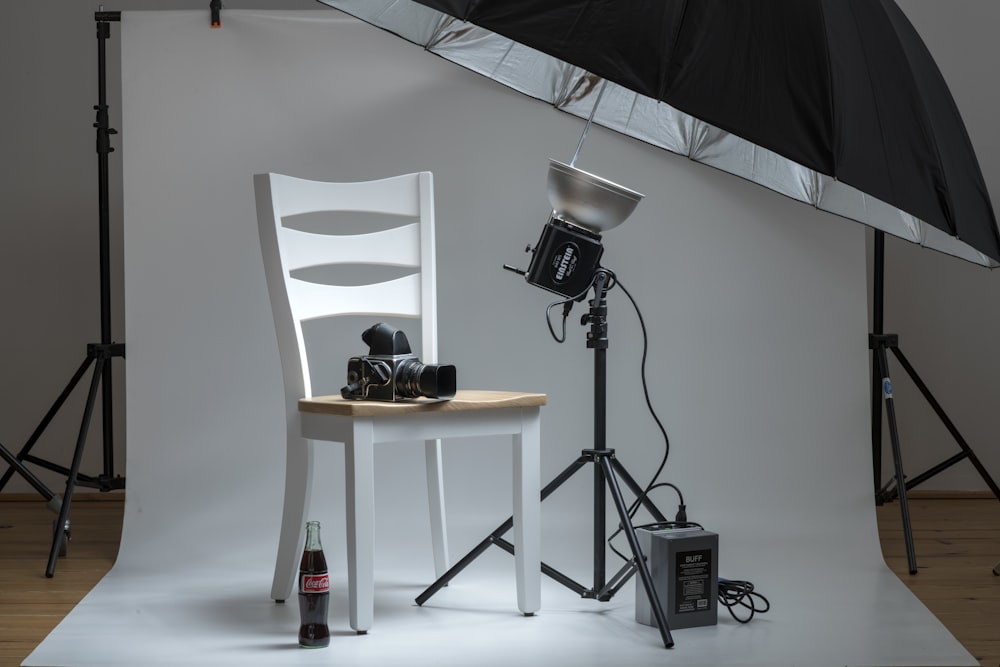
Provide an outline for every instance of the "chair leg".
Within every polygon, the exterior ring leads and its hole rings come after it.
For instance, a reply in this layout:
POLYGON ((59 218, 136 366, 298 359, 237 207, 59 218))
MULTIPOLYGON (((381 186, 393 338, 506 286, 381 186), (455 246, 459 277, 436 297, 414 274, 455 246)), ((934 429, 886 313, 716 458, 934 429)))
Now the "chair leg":
POLYGON ((354 421, 352 441, 345 443, 345 460, 348 587, 350 626, 359 633, 366 633, 372 625, 374 600, 374 580, 373 567, 374 545, 374 468, 373 427, 370 421, 358 419, 354 421))
POLYGON ((522 433, 513 437, 513 525, 515 549, 515 562, 518 608, 523 614, 532 615, 540 608, 540 580, 541 576, 540 557, 540 410, 524 408, 522 412, 522 433))
POLYGON ((277 601, 287 601, 295 592, 298 567, 304 543, 304 526, 311 495, 313 460, 314 462, 313 443, 296 434, 291 434, 292 429, 298 430, 298 425, 294 424, 289 430, 288 442, 286 448, 286 466, 283 508, 278 547, 271 592, 271 598, 277 601))
POLYGON ((425 445, 426 471, 432 545, 436 578, 440 578, 450 568, 450 561, 448 552, 444 490, 442 468, 441 445, 440 440, 426 440, 425 445))

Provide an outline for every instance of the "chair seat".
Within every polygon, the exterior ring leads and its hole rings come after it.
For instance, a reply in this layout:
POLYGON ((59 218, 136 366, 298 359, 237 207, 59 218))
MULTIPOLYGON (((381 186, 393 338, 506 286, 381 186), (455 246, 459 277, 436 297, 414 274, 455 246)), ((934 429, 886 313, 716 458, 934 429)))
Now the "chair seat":
POLYGON ((298 405, 301 412, 338 415, 349 417, 375 417, 430 412, 471 411, 525 407, 536 407, 545 406, 547 399, 546 394, 485 390, 458 390, 452 399, 443 400, 420 398, 409 401, 396 402, 380 401, 361 401, 354 399, 346 399, 339 395, 331 395, 300 399, 298 405))

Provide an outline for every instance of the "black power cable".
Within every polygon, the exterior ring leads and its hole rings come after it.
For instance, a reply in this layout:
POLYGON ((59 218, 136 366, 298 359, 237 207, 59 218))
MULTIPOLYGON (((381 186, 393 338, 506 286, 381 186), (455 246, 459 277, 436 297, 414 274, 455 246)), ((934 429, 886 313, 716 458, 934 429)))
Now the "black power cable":
POLYGON ((770 603, 768 599, 754 590, 754 585, 748 581, 719 578, 718 587, 718 597, 720 604, 726 606, 733 618, 741 623, 748 623, 756 614, 767 612, 770 608, 770 603), (738 606, 748 610, 748 614, 744 617, 738 616, 735 610, 738 606))

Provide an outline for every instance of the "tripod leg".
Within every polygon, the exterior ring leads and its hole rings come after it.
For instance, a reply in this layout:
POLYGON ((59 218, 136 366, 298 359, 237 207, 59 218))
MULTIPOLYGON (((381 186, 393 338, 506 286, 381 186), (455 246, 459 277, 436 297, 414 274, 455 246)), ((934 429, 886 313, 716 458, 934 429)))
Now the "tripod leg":
POLYGON ((619 514, 620 519, 635 560, 636 568, 639 573, 665 647, 670 649, 675 644, 670 633, 669 627, 658 598, 648 567, 638 543, 636 535, 631 523, 627 508, 616 479, 610 458, 605 456, 600 458, 600 465, 619 514))
POLYGON ((66 529, 72 497, 76 483, 97 394, 103 375, 103 364, 96 364, 94 371, 69 474, 66 485, 66 489, 56 526, 45 576, 51 578, 54 574, 57 559, 66 537, 66 529))
POLYGON ((592 561, 593 567, 593 590, 595 595, 606 586, 606 485, 607 475, 604 471, 603 463, 607 460, 607 456, 597 455, 594 460, 600 462, 600 466, 595 465, 593 471, 593 491, 592 495, 593 507, 592 561))
POLYGON ((512 517, 503 524, 478 544, 415 599, 416 605, 421 606, 439 590, 445 586, 456 576, 499 539, 499 536, 508 531, 513 525, 512 517))
POLYGON ((882 462, 882 378, 887 377, 888 369, 881 366, 881 359, 877 349, 873 348, 873 353, 871 397, 871 419, 872 441, 873 475, 875 497, 877 505, 882 505, 884 501, 881 491, 882 462))
MULTIPOLYGON (((417 605, 421 606, 477 558, 491 545, 495 544, 507 550, 501 537, 513 527, 513 516, 511 516, 495 530, 485 538, 415 599, 417 605)), ((591 459, 585 456, 579 457, 541 490, 540 499, 542 502, 591 459)), ((575 582, 561 581, 578 592, 583 589, 578 586, 574 589, 575 582)), ((545 572, 551 577, 553 573, 545 572)), ((544 563, 541 569, 546 570, 544 563)))
POLYGON ((885 403, 890 435, 895 474, 896 488, 900 504, 909 574, 915 574, 917 569, 906 490, 906 485, 893 402, 892 386, 888 371, 888 367, 885 349, 881 347, 877 350, 880 360, 880 366, 884 373, 882 384, 882 392, 885 403))
POLYGON ((643 489, 639 486, 617 458, 612 458, 611 463, 616 473, 637 498, 642 498, 642 504, 650 513, 656 522, 663 522, 668 520, 648 497, 644 495, 643 489))
POLYGON ((960 447, 962 451, 944 462, 916 476, 908 482, 906 489, 910 489, 965 458, 968 458, 996 498, 1000 501, 1000 486, 995 482, 939 403, 902 352, 898 347, 892 347, 893 353, 924 397, 935 413, 960 447))
POLYGON ((16 471, 37 491, 48 501, 52 501, 55 496, 33 472, 24 466, 23 463, 0 443, 0 458, 4 459, 11 466, 8 471, 8 475, 12 474, 16 471))
MULTIPOLYGON (((77 385, 93 361, 93 357, 88 356, 74 374, 68 383, 39 423, 16 457, 18 461, 23 461, 35 444, 77 385)), ((3 489, 14 473, 14 469, 10 468, 0 479, 0 490, 3 489)))

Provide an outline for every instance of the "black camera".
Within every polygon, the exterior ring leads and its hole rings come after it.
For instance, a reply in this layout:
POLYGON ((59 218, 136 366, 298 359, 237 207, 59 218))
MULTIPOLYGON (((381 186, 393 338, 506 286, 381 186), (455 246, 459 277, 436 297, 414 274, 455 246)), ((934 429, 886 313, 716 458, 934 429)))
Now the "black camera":
POLYGON ((445 399, 454 397, 456 390, 456 368, 452 365, 423 364, 411 350, 405 334, 401 331, 385 323, 377 323, 363 332, 361 338, 369 347, 369 355, 349 358, 347 376, 348 385, 341 389, 341 395, 346 399, 389 401, 400 401, 422 397, 445 399))

